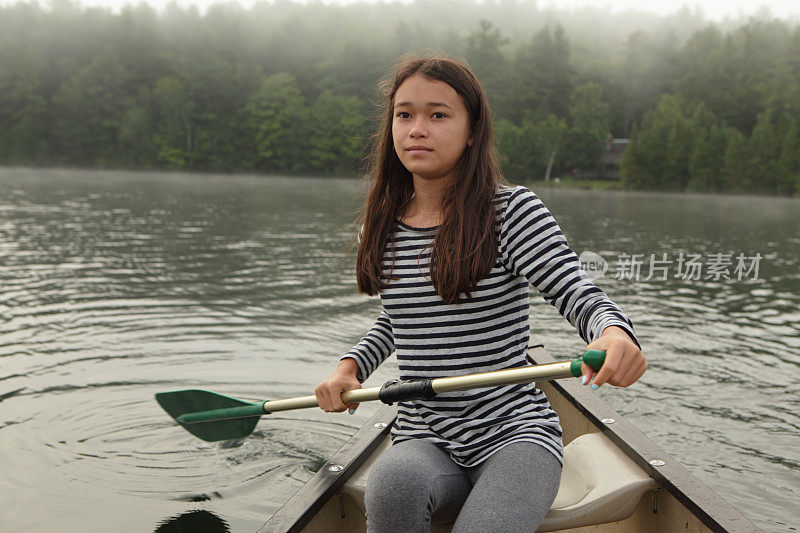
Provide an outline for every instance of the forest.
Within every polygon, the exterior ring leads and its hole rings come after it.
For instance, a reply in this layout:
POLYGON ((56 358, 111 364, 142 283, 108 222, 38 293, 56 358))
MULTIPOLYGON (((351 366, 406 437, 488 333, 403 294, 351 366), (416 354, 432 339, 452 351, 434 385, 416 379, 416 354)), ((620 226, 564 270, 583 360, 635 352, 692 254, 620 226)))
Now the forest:
POLYGON ((800 24, 771 17, 767 11, 746 19, 711 23, 698 10, 682 9, 667 17, 635 12, 612 14, 599 9, 565 10, 538 7, 534 0, 417 0, 412 3, 301 4, 286 0, 257 3, 248 9, 233 3, 215 4, 204 13, 172 4, 158 12, 147 4, 129 5, 117 13, 64 0, 52 0, 45 8, 34 2, 0 6, 0 165, 334 176, 361 175, 383 101, 378 85, 401 55, 431 49, 466 59, 481 79, 494 109, 498 146, 506 178, 524 183, 551 175, 601 176, 606 141, 613 137, 632 139, 621 162, 620 187, 633 189, 800 195, 800 24))

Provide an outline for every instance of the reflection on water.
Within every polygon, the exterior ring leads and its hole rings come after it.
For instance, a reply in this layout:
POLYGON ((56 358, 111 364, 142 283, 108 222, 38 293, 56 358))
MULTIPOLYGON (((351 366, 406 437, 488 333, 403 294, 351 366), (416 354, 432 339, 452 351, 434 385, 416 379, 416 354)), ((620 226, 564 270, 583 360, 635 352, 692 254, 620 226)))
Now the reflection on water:
POLYGON ((228 533, 230 530, 226 522, 214 514, 204 510, 193 510, 168 519, 164 521, 155 529, 155 533, 180 533, 193 532, 216 533, 228 533))
MULTIPOLYGON (((13 530, 118 531, 165 531, 199 519, 221 531, 253 531, 263 524, 377 408, 364 403, 353 417, 307 410, 264 416, 252 436, 232 444, 206 443, 178 428, 153 400, 154 393, 197 387, 248 400, 305 395, 333 369, 336 358, 360 338, 378 314, 377 301, 355 294, 352 264, 353 213, 359 186, 355 181, 333 180, 5 169, 0 172, 0 491, 3 525, 13 530)), ((597 393, 765 530, 786 530, 799 497, 796 437, 800 428, 797 371, 800 352, 800 201, 787 199, 539 190, 576 251, 591 250, 606 258, 611 268, 597 283, 633 317, 651 368, 637 386, 623 390, 604 387, 597 393), (762 254, 758 280, 615 279, 615 262, 624 253, 677 257, 681 254, 762 254)), ((571 326, 537 296, 532 314, 532 331, 556 357, 570 357, 584 348, 571 326)), ((369 381, 377 384, 391 376, 397 366, 390 358, 369 381)))

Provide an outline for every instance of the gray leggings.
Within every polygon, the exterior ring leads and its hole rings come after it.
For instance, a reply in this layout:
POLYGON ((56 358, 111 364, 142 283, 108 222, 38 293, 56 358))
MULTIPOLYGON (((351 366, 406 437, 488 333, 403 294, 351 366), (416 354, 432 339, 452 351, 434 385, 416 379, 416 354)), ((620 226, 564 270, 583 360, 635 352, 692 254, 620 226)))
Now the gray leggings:
POLYGON ((533 442, 516 442, 505 446, 475 467, 463 467, 456 464, 445 450, 429 442, 413 439, 393 445, 381 455, 371 469, 367 482, 365 499, 368 533, 407 533, 428 532, 432 523, 446 523, 454 521, 453 533, 502 531, 507 532, 534 532, 554 501, 560 483, 561 465, 554 455, 533 442))

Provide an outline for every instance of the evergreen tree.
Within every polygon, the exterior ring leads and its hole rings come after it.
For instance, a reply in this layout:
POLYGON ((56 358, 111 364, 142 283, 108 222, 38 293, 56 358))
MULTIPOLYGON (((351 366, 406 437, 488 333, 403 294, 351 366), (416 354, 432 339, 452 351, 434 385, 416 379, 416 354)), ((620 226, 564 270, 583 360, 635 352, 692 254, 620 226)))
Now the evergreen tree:
POLYGON ((314 103, 310 111, 309 120, 308 152, 303 160, 307 161, 309 170, 329 175, 353 175, 357 173, 354 163, 361 157, 365 140, 362 126, 364 113, 359 99, 355 97, 338 96, 326 90, 314 103))
POLYGON ((800 118, 795 118, 788 130, 783 141, 781 155, 777 167, 778 174, 777 179, 777 192, 784 194, 790 195, 794 193, 799 182, 800 184, 800 118))
POLYGON ((796 186, 796 117, 800 116, 800 24, 764 16, 712 25, 686 11, 678 16, 651 19, 658 27, 619 16, 549 11, 546 16, 532 3, 466 4, 454 12, 450 4, 321 6, 294 2, 260 3, 248 9, 232 4, 217 4, 201 15, 197 7, 167 6, 161 14, 145 4, 120 11, 85 9, 70 0, 53 0, 46 9, 33 2, 0 6, 0 164, 65 165, 229 171, 349 173, 362 155, 356 143, 377 126, 374 113, 365 112, 375 95, 376 82, 401 54, 431 48, 468 59, 487 90, 498 123, 498 136, 507 174, 528 179, 566 170, 596 166, 606 133, 634 139, 623 162, 623 183, 637 188, 752 191, 789 195, 796 186), (357 112, 366 117, 366 124, 355 126, 357 112))
POLYGON ((503 36, 499 28, 493 26, 491 22, 481 18, 478 29, 467 35, 465 54, 470 65, 484 85, 491 87, 496 85, 501 79, 507 66, 507 60, 502 51, 503 47, 509 43, 509 39, 503 36))
POLYGON ((644 189, 650 187, 655 183, 654 166, 651 156, 654 152, 648 151, 648 147, 655 147, 656 145, 647 125, 653 120, 654 110, 645 114, 642 122, 646 129, 642 131, 642 126, 634 125, 631 134, 631 142, 620 160, 620 178, 624 187, 632 189, 644 189))
POLYGON ((561 161, 563 169, 599 170, 602 166, 602 155, 605 149, 604 144, 610 132, 610 118, 609 105, 602 100, 602 88, 598 83, 588 82, 577 87, 570 102, 570 124, 564 134, 564 140, 561 161))
POLYGON ((547 120, 548 115, 553 114, 560 118, 566 118, 568 114, 569 102, 572 94, 574 73, 569 61, 570 57, 569 43, 562 27, 558 25, 554 32, 547 26, 533 36, 530 42, 518 49, 514 63, 514 75, 515 103, 518 111, 517 120, 547 120))
POLYGON ((89 65, 79 71, 61 86, 53 98, 53 111, 55 115, 51 135, 63 163, 87 166, 115 166, 121 158, 119 147, 119 127, 125 110, 121 103, 125 102, 129 90, 128 73, 120 63, 118 58, 110 54, 96 55, 89 65))
POLYGON ((249 115, 255 135, 255 141, 257 154, 256 163, 257 170, 271 172, 291 173, 298 170, 304 164, 308 147, 308 114, 304 100, 293 76, 280 72, 267 78, 258 92, 254 95, 249 104, 249 115))
POLYGON ((724 131, 720 126, 714 114, 701 103, 697 106, 691 119, 692 139, 693 143, 691 147, 688 168, 689 179, 687 185, 687 190, 696 191, 714 191, 720 189, 720 179, 727 142, 724 131))
POLYGON ((535 122, 526 120, 519 126, 506 119, 500 120, 497 125, 497 135, 504 174, 511 180, 524 182, 539 179, 548 179, 549 175, 558 163, 558 158, 563 145, 563 140, 567 127, 566 122, 551 114, 546 119, 535 122))
POLYGON ((141 89, 138 96, 131 104, 122 117, 119 130, 119 139, 122 160, 126 166, 145 169, 156 168, 158 162, 157 151, 154 139, 154 132, 155 128, 154 115, 148 107, 154 98, 150 89, 146 87, 141 89))
POLYGON ((255 158, 251 156, 256 149, 256 143, 247 124, 247 104, 252 95, 256 93, 264 81, 264 76, 250 65, 233 63, 221 57, 204 62, 202 68, 192 69, 191 98, 196 104, 196 113, 197 123, 202 135, 198 149, 198 156, 195 164, 203 169, 222 172, 243 169, 252 170, 255 165, 255 158))
POLYGON ((558 163, 557 158, 563 148, 564 135, 567 129, 567 125, 564 120, 550 113, 547 118, 534 124, 534 137, 538 141, 536 146, 540 152, 541 156, 546 163, 545 173, 543 177, 547 182, 551 177, 553 168, 557 168, 558 163))
POLYGON ((479 22, 479 28, 467 35, 465 54, 466 58, 480 80, 495 111, 497 117, 509 117, 514 113, 506 104, 509 99, 509 90, 508 61, 501 48, 509 43, 509 39, 503 36, 500 30, 485 18, 479 22))
POLYGON ((186 89, 181 81, 173 77, 165 77, 157 80, 153 93, 153 97, 157 107, 157 123, 153 139, 158 160, 168 168, 173 169, 194 169, 194 162, 199 143, 198 138, 200 133, 196 123, 194 102, 188 98, 186 89))
POLYGON ((742 133, 735 128, 731 127, 727 127, 723 130, 726 141, 726 145, 723 157, 723 163, 720 173, 720 179, 718 185, 718 190, 726 192, 740 192, 746 189, 747 185, 747 176, 749 165, 749 160, 747 140, 742 133))
POLYGON ((755 192, 774 193, 778 191, 778 162, 781 154, 782 142, 785 135, 781 135, 780 122, 772 111, 765 111, 758 115, 756 124, 748 142, 748 152, 749 156, 747 182, 746 186, 747 190, 755 192))
POLYGON ((632 135, 633 123, 644 116, 645 112, 656 107, 662 95, 670 91, 675 79, 673 57, 677 51, 677 37, 670 33, 659 38, 645 34, 641 31, 635 31, 629 35, 619 63, 610 66, 612 73, 617 75, 606 84, 605 96, 611 105, 613 130, 626 139, 632 135))
POLYGON ((539 142, 533 125, 530 121, 526 121, 520 126, 507 119, 500 119, 496 127, 496 134, 501 160, 504 175, 510 180, 517 182, 526 182, 543 176, 546 169, 546 165, 541 154, 536 149, 539 142))
POLYGON ((646 114, 640 126, 636 127, 631 138, 631 143, 621 162, 621 177, 624 185, 633 188, 648 188, 666 190, 684 190, 688 179, 688 159, 692 144, 690 122, 682 115, 683 100, 675 95, 664 95, 655 110, 646 114))
POLYGON ((669 190, 685 190, 690 177, 689 160, 693 147, 694 139, 690 120, 682 116, 682 105, 671 110, 672 114, 666 117, 670 122, 670 128, 666 143, 666 159, 663 163, 663 170, 658 188, 669 190))
POLYGON ((709 25, 708 27, 693 34, 675 57, 675 63, 679 74, 675 82, 675 92, 683 97, 688 105, 695 109, 701 104, 715 116, 722 116, 730 120, 732 111, 732 95, 730 89, 735 80, 736 69, 732 68, 734 59, 730 57, 733 41, 725 38, 717 26, 709 25))
POLYGON ((744 132, 750 132, 755 126, 758 114, 768 106, 770 97, 768 93, 769 81, 778 67, 778 59, 786 48, 782 45, 789 38, 787 26, 778 20, 754 18, 730 34, 727 40, 728 45, 724 53, 734 81, 719 88, 730 93, 730 103, 726 114, 719 114, 720 118, 744 132))
POLYGON ((0 125, 0 160, 8 164, 21 164, 31 161, 42 161, 51 155, 47 149, 47 102, 42 85, 45 65, 41 57, 36 54, 27 43, 18 43, 16 47, 0 48, 0 125))

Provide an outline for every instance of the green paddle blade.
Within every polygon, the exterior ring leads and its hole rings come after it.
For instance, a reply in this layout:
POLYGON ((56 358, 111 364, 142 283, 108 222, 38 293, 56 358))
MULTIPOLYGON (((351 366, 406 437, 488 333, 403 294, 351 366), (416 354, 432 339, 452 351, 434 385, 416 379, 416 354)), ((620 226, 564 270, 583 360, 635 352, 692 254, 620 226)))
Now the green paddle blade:
POLYGON ((261 415, 265 414, 263 410, 263 402, 252 403, 202 390, 183 390, 174 392, 156 393, 156 400, 167 413, 193 435, 210 442, 242 438, 252 433, 261 415))

